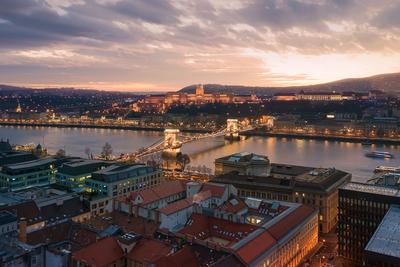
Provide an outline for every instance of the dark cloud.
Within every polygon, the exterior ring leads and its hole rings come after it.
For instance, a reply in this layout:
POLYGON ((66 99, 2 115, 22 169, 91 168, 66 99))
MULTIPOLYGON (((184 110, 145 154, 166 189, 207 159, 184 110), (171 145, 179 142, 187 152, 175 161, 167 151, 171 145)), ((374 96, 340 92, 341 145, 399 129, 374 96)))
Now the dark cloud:
MULTIPOLYGON (((110 74, 113 68, 120 70, 115 76, 144 77, 152 70, 157 71, 157 76, 165 79, 180 78, 182 72, 191 77, 207 72, 216 80, 222 72, 228 78, 230 73, 240 73, 239 69, 245 65, 234 63, 244 61, 250 68, 243 75, 250 79, 254 78, 253 73, 265 66, 263 61, 245 60, 240 53, 251 50, 263 53, 295 53, 309 55, 383 53, 400 51, 399 29, 400 25, 400 3, 395 0, 249 0, 200 0, 196 1, 172 0, 87 0, 83 1, 67 0, 0 0, 0 54, 3 68, 6 61, 16 65, 25 63, 52 66, 70 66, 75 60, 85 59, 86 63, 81 65, 82 69, 93 62, 94 68, 99 68, 99 62, 110 62, 110 74), (62 61, 58 56, 41 60, 41 56, 46 57, 46 53, 36 53, 32 50, 40 51, 65 50, 70 57, 67 64, 52 64, 51 60, 62 61), (211 74, 214 67, 217 74, 211 74), (30 60, 21 60, 25 56, 30 60)), ((96 80, 94 74, 91 79, 96 80)))
POLYGON ((168 1, 162 0, 137 0, 133 1, 127 0, 123 0, 125 1, 120 1, 114 4, 107 5, 112 9, 122 14, 130 17, 135 19, 139 19, 147 22, 159 24, 169 24, 177 22, 177 17, 179 14, 178 10, 173 7, 168 1))
POLYGON ((382 28, 388 28, 399 29, 400 31, 400 2, 398 2, 384 8, 382 12, 377 15, 372 21, 372 25, 382 28))

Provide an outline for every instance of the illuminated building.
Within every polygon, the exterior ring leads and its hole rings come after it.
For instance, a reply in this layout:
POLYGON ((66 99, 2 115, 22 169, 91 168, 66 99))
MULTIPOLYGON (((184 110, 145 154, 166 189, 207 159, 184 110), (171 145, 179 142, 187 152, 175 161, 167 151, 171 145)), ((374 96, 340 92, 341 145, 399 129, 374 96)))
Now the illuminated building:
POLYGON ((156 112, 161 113, 165 112, 167 108, 173 105, 185 105, 189 104, 200 105, 210 103, 226 103, 224 104, 233 103, 260 102, 256 95, 236 95, 229 93, 205 93, 203 85, 197 85, 195 93, 188 93, 170 92, 164 95, 153 95, 147 96, 143 99, 132 105, 132 110, 136 112, 156 112))
POLYGON ((12 190, 17 190, 31 187, 36 186, 47 185, 54 179, 54 175, 56 171, 56 166, 57 160, 52 158, 47 158, 8 165, 4 165, 0 173, 0 187, 6 187, 12 190))
MULTIPOLYGON (((381 233, 376 233, 383 238, 379 241, 374 236, 374 232, 380 232, 379 225, 383 223, 383 219, 387 214, 392 204, 400 204, 400 190, 387 187, 360 183, 352 182, 345 185, 339 189, 339 211, 338 234, 338 251, 340 256, 344 257, 346 266, 360 266, 365 264, 365 254, 370 257, 379 254, 390 253, 388 248, 384 251, 380 251, 379 246, 389 243, 383 240, 387 233, 382 232, 386 226, 381 227, 381 233)), ((372 266, 399 266, 397 265, 383 265, 375 264, 372 266)), ((392 234, 398 236, 393 227, 392 234)), ((375 262, 380 260, 378 257, 373 257, 375 262)), ((397 220, 396 226, 398 229, 399 223, 397 220)))
POLYGON ((192 214, 184 227, 168 234, 181 238, 194 245, 200 245, 216 251, 226 251, 232 253, 242 264, 234 266, 283 266, 294 267, 299 265, 317 244, 318 240, 318 212, 311 208, 301 204, 257 199, 253 198, 246 198, 239 201, 235 199, 228 203, 230 208, 224 209, 217 209, 213 211, 204 208, 192 214), (230 212, 235 205, 246 208, 240 213, 230 212))
POLYGON ((78 159, 73 161, 65 163, 60 167, 58 169, 56 176, 56 183, 72 190, 77 191, 84 191, 85 180, 91 178, 93 172, 94 172, 112 164, 112 163, 106 161, 94 160, 78 159))
POLYGON ((120 165, 114 164, 98 171, 92 173, 92 177, 85 180, 86 191, 109 197, 114 197, 126 195, 130 192, 144 189, 158 184, 161 182, 162 170, 143 165, 120 165))
POLYGON ((243 153, 243 152, 220 158, 215 160, 215 167, 216 175, 211 182, 230 184, 237 188, 239 197, 253 197, 280 200, 306 204, 319 210, 319 228, 320 232, 325 233, 330 232, 337 223, 338 187, 351 180, 351 174, 332 168, 317 168, 291 165, 274 163, 270 163, 267 157, 250 153, 243 153))

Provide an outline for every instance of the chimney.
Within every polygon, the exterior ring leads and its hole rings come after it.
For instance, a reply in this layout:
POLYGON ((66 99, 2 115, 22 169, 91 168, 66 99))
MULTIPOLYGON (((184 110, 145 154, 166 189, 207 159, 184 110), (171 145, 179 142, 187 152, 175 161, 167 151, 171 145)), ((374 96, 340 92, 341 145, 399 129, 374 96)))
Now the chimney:
POLYGON ((27 223, 26 218, 22 217, 20 218, 19 227, 19 235, 18 237, 21 242, 26 243, 27 241, 27 223))

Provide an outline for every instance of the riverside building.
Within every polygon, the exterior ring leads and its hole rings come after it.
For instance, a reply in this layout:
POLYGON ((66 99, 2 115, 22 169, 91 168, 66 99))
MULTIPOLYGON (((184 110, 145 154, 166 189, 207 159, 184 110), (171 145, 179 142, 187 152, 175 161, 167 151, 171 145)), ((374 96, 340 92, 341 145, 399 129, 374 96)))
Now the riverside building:
POLYGON ((130 192, 145 189, 156 185, 160 183, 162 179, 162 170, 140 164, 134 165, 122 165, 114 164, 103 169, 92 173, 92 177, 85 180, 86 191, 97 194, 114 198, 114 197, 127 195, 130 192))
POLYGON ((317 168, 274 163, 270 163, 267 157, 245 152, 243 152, 220 158, 215 160, 215 165, 216 175, 211 182, 230 184, 237 188, 239 197, 253 197, 294 202, 309 205, 319 210, 318 221, 318 227, 320 232, 325 233, 330 232, 337 223, 338 188, 351 180, 351 174, 334 168, 317 168))
POLYGON ((3 166, 0 173, 0 187, 4 187, 9 189, 13 191, 26 188, 37 186, 41 186, 46 185, 53 181, 56 170, 56 166, 57 160, 53 158, 45 158, 42 159, 24 162, 15 164, 11 164, 3 166))
POLYGON ((56 183, 74 191, 84 191, 85 180, 92 177, 92 172, 95 172, 112 164, 111 162, 104 161, 98 160, 78 159, 73 161, 62 164, 62 166, 58 168, 58 171, 56 175, 56 183))

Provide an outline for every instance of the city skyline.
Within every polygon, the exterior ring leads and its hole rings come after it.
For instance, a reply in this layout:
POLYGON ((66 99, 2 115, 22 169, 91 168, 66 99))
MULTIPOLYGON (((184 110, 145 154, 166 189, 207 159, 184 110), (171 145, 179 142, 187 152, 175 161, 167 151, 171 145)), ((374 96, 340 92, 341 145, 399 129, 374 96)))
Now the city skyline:
POLYGON ((400 21, 397 15, 400 10, 400 4, 393 1, 310 1, 198 1, 194 3, 179 0, 171 1, 146 1, 102 0, 82 1, 31 0, 27 1, 3 1, 0 13, 0 54, 2 58, 0 65, 0 83, 36 87, 54 87, 63 86, 124 91, 154 91, 177 90, 187 85, 201 82, 258 86, 283 86, 316 84, 347 78, 353 78, 400 71, 399 34, 400 21))

